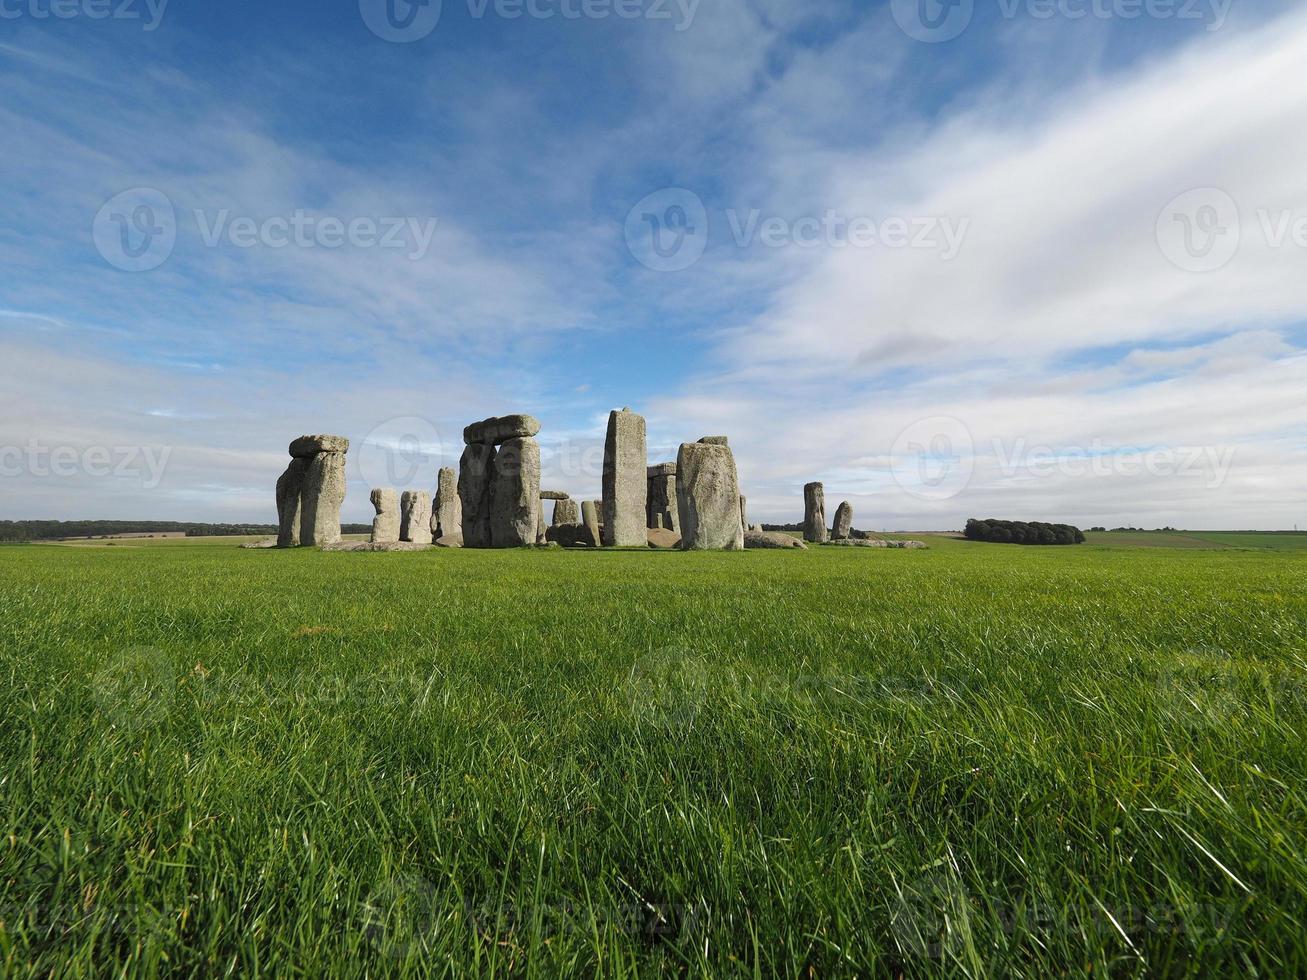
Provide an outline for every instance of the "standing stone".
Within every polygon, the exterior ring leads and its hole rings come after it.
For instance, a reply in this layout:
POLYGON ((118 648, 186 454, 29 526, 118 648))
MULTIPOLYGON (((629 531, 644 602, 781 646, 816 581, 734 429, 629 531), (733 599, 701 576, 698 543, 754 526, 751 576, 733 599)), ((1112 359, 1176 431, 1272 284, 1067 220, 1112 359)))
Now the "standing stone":
POLYGON ((686 550, 720 549, 729 550, 744 550, 744 532, 740 517, 740 499, 738 475, 732 451, 728 446, 708 443, 687 443, 681 445, 677 463, 677 491, 682 547, 686 550))
POLYGON ((851 504, 847 501, 843 501, 837 509, 834 519, 834 525, 831 537, 836 540, 846 540, 850 538, 853 519, 853 510, 851 504))
POLYGON ((742 527, 744 531, 749 531, 749 525, 747 519, 747 499, 743 494, 739 498, 739 506, 742 527))
POLYGON ((394 543, 400 541, 401 522, 400 517, 400 499, 395 489, 372 489, 370 498, 376 512, 372 528, 371 539, 372 543, 394 543))
POLYGON ((447 467, 440 469, 431 522, 433 538, 462 533, 462 507, 458 492, 458 474, 454 468, 447 467))
POLYGON ((537 542, 539 514, 542 507, 540 495, 541 461, 539 445, 532 438, 511 438, 500 446, 493 465, 490 489, 490 541, 493 548, 511 548, 532 546, 537 542))
POLYGON ((623 547, 647 547, 646 523, 647 517, 647 468, 646 423, 642 416, 625 409, 610 414, 606 438, 603 474, 603 532, 605 545, 623 547))
POLYGON ((553 513, 552 524, 556 526, 566 524, 577 524, 581 522, 578 502, 572 499, 555 501, 553 513))
POLYGON ((491 544, 490 523, 490 486, 496 453, 494 446, 482 444, 475 444, 466 446, 461 458, 458 479, 458 494, 460 499, 462 515, 461 524, 464 548, 489 548, 491 544))
POLYGON ((598 547, 602 541, 599 517, 600 509, 600 503, 592 500, 582 502, 582 522, 586 528, 591 538, 593 546, 598 547))
POLYGON ((547 535, 548 527, 546 524, 544 510, 544 498, 542 497, 537 499, 536 522, 536 544, 541 545, 545 544, 549 541, 547 535))
POLYGON ((286 548, 299 546, 300 542, 301 520, 301 500, 304 477, 310 460, 303 458, 293 458, 287 469, 277 481, 276 493, 279 522, 278 547, 286 548))
POLYGON ((676 491, 676 462, 655 465, 647 468, 647 525, 652 528, 662 528, 680 531, 679 509, 676 491))
POLYGON ((346 495, 345 452, 320 452, 311 459, 305 472, 301 500, 301 520, 300 543, 306 547, 319 547, 340 542, 341 536, 340 511, 346 495))
POLYGON ((425 491, 404 491, 401 500, 401 509, 402 519, 400 536, 402 541, 417 544, 431 544, 433 539, 430 528, 431 516, 431 503, 429 494, 425 491))
POLYGON ((825 543, 828 539, 828 531, 825 520, 824 497, 824 485, 818 481, 804 485, 805 505, 804 534, 805 541, 816 543, 825 543))

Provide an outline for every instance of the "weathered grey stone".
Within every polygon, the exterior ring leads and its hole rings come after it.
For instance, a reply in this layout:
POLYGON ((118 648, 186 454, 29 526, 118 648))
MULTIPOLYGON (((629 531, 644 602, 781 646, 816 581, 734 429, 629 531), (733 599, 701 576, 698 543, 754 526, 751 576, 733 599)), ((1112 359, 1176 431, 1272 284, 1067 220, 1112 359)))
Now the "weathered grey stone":
POLYGON ((576 548, 595 547, 598 543, 584 524, 579 523, 554 524, 547 529, 547 543, 556 543, 566 548, 576 548))
POLYGON ((490 494, 490 530, 491 546, 495 548, 509 548, 530 546, 536 543, 541 502, 540 493, 541 462, 539 445, 532 438, 514 438, 502 443, 494 460, 490 494))
POLYGON ((826 542, 827 546, 859 547, 888 549, 904 549, 909 550, 924 549, 928 547, 924 542, 913 540, 854 539, 834 539, 826 542))
POLYGON ((256 542, 243 543, 239 546, 243 549, 250 550, 256 550, 271 549, 279 547, 278 538, 269 538, 256 542))
POLYGON ((540 421, 533 416, 522 414, 494 417, 467 426, 464 430, 464 439, 466 445, 481 444, 498 445, 515 438, 531 438, 537 435, 542 427, 540 421))
POLYGON ((490 489, 496 453, 494 446, 477 444, 467 446, 461 456, 458 480, 458 494, 461 502, 462 516, 461 528, 465 548, 489 548, 491 544, 490 523, 490 489))
POLYGON ((742 529, 748 531, 749 525, 747 518, 747 498, 742 494, 739 499, 739 504, 742 529))
POLYGON ((443 535, 434 542, 437 547, 442 548, 463 548, 463 537, 461 532, 456 532, 447 535, 443 535))
POLYGON ((677 464, 677 492, 682 547, 687 550, 719 549, 740 550, 744 548, 744 531, 740 520, 738 475, 733 455, 729 447, 720 444, 686 443, 680 447, 677 464))
POLYGON ((644 417, 624 409, 610 414, 606 438, 603 474, 603 525, 604 543, 609 546, 646 546, 647 473, 646 423, 644 417))
POLYGON ((563 491, 551 490, 541 490, 541 499, 557 501, 558 500, 565 500, 570 498, 570 494, 563 491))
POLYGON ((647 468, 647 523, 649 527, 669 529, 680 532, 679 508, 676 493, 676 463, 663 463, 647 468))
POLYGON ((823 543, 828 540, 829 534, 826 524, 824 504, 824 485, 818 481, 804 485, 805 504, 804 535, 804 540, 813 543, 823 543))
POLYGON ((547 543, 547 534, 548 526, 545 519, 544 508, 544 498, 537 498, 536 521, 536 539, 535 543, 538 545, 547 543))
POLYGON ((323 547, 322 551, 337 552, 410 552, 430 550, 432 545, 428 543, 416 543, 399 541, 389 542, 367 542, 341 541, 323 547))
POLYGON ((462 506, 458 491, 458 472, 453 468, 446 467, 440 470, 431 521, 431 530, 434 538, 456 533, 461 534, 462 522, 462 506))
POLYGON ((601 529, 599 520, 600 502, 588 500, 582 503, 582 522, 586 527, 596 546, 602 543, 601 529))
POLYGON ((300 543, 306 547, 319 547, 341 541, 340 511, 346 495, 345 454, 341 452, 323 452, 310 459, 305 471, 301 496, 301 520, 300 543))
POLYGON ((847 501, 842 501, 835 514, 833 528, 831 536, 834 539, 849 539, 851 533, 853 517, 852 505, 847 501))
POLYGON ((682 540, 680 534, 670 529, 650 528, 645 531, 649 548, 663 550, 677 549, 681 547, 682 540))
POLYGON ((433 537, 430 529, 431 515, 431 500, 426 490, 404 491, 401 500, 401 530, 400 537, 402 541, 417 544, 432 544, 433 537))
POLYGON ((296 439, 290 444, 289 453, 294 458, 311 459, 321 453, 347 453, 349 446, 349 440, 344 437, 329 435, 305 435, 296 439))
POLYGON ((562 500, 555 501, 552 520, 552 525, 573 524, 581 524, 580 510, 578 502, 570 498, 562 500))
POLYGON ((301 458, 294 458, 277 482, 276 495, 279 520, 279 532, 277 541, 278 547, 295 547, 300 544, 302 495, 304 476, 309 464, 310 460, 301 458))
POLYGON ((698 440, 700 444, 720 445, 725 446, 729 444, 727 436, 706 436, 698 440))
POLYGON ((758 530, 748 530, 744 536, 745 549, 793 549, 806 550, 807 546, 802 540, 782 532, 770 532, 758 530))
POLYGON ((371 541, 376 543, 399 542, 401 537, 400 497, 394 489, 378 489, 371 490, 370 500, 376 512, 372 528, 371 541))

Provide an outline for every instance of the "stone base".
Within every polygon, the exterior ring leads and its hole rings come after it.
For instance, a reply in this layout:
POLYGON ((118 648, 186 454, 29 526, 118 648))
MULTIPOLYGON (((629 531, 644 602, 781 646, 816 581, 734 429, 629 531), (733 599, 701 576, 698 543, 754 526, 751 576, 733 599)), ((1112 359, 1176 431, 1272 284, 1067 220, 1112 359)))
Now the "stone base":
POLYGON ((342 541, 321 547, 322 552, 415 552, 432 550, 433 545, 408 542, 364 542, 342 541))

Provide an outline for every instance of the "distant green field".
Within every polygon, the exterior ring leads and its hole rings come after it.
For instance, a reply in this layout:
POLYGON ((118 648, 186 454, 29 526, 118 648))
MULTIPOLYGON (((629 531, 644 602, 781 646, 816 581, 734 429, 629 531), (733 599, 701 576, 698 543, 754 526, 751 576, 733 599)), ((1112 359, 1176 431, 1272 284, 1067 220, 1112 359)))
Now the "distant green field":
POLYGON ((1289 551, 1307 550, 1307 532, 1276 532, 1180 531, 1174 532, 1143 531, 1139 532, 1086 532, 1087 544, 1096 546, 1134 548, 1238 549, 1289 551))
POLYGON ((1307 555, 1201 534, 1213 550, 1124 546, 1110 535, 1081 547, 1029 548, 930 538, 931 550, 833 549, 729 553, 519 551, 352 554, 242 550, 231 540, 0 548, 0 963, 6 976, 581 974, 806 976, 1303 975, 1307 972, 1307 555))

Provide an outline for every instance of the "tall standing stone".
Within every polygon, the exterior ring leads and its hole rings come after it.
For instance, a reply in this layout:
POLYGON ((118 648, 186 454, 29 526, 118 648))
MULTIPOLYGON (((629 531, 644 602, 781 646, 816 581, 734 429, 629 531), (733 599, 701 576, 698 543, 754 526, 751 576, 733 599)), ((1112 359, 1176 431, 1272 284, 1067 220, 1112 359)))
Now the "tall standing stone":
POLYGON ((434 538, 455 534, 462 534, 462 507, 458 492, 458 474, 454 468, 444 467, 439 473, 431 520, 431 530, 434 538))
POLYGON ((831 538, 837 540, 846 540, 850 538, 853 519, 853 509, 849 501, 843 501, 838 507, 834 519, 834 524, 831 538))
POLYGON ((540 493, 541 461, 539 445, 530 437, 508 439, 499 448, 493 464, 490 491, 490 547, 499 548, 527 547, 536 544, 541 503, 540 493))
POLYGON ((747 518, 747 499, 743 494, 739 498, 739 504, 741 523, 744 531, 749 531, 749 524, 747 518))
POLYGON ((582 503, 582 522, 591 538, 593 546, 598 547, 602 541, 599 517, 600 509, 600 502, 588 500, 582 503))
POLYGON ((623 547, 647 547, 646 521, 647 497, 647 455, 645 418, 626 409, 610 413, 606 438, 603 474, 603 532, 605 545, 623 547))
POLYGON ((805 504, 804 535, 805 541, 816 543, 825 543, 829 536, 826 524, 824 500, 824 485, 818 481, 804 485, 805 504))
POLYGON ((647 467, 647 525, 651 528, 662 528, 680 531, 679 509, 676 491, 676 463, 670 462, 647 467))
POLYGON ((433 539, 430 528, 431 516, 431 501, 427 490, 404 491, 401 500, 401 541, 417 544, 431 544, 433 539))
POLYGON ((301 498, 301 521, 300 544, 306 547, 319 547, 340 542, 341 536, 340 513, 346 494, 345 452, 321 452, 314 456, 306 468, 301 498))
POLYGON ((371 539, 372 543, 394 543, 400 540, 401 523, 400 516, 400 499, 395 489, 372 489, 370 499, 376 513, 372 528, 371 539))
POLYGON ((465 548, 489 548, 491 544, 490 521, 490 488, 496 453, 494 445, 474 444, 466 447, 461 458, 458 479, 458 493, 461 505, 463 542, 465 548))
POLYGON ((744 550, 744 530, 741 524, 739 482, 733 454, 729 446, 709 443, 688 443, 681 445, 677 462, 677 490, 682 548, 689 550, 721 549, 728 550, 744 550))
POLYGON ((301 500, 304 478, 310 460, 306 458, 293 458, 285 471, 278 480, 276 492, 279 521, 278 548, 299 547, 301 527, 301 500))
POLYGON ((552 525, 577 524, 581 522, 579 507, 577 500, 569 499, 555 501, 552 520, 552 525))

